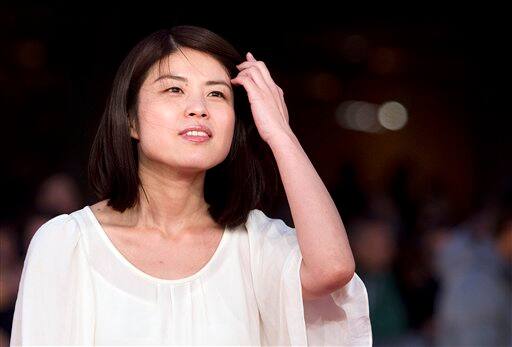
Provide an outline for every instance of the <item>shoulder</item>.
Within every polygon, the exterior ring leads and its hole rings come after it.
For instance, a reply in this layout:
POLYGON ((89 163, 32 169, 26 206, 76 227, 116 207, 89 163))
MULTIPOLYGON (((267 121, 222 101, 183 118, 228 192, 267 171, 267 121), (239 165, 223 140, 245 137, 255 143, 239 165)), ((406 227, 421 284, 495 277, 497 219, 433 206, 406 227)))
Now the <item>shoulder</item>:
POLYGON ((81 237, 80 229, 77 220, 70 214, 61 214, 50 219, 41 225, 34 234, 29 244, 27 251, 27 256, 49 256, 61 254, 68 249, 73 248, 77 245, 81 237))
POLYGON ((270 236, 275 236, 275 237, 291 235, 295 234, 295 229, 287 225, 282 219, 276 218, 272 218, 259 209, 252 209, 249 214, 246 225, 249 233, 253 232, 264 233, 270 233, 270 236))
POLYGON ((295 229, 287 225, 282 219, 269 217, 266 213, 258 209, 253 209, 250 212, 246 225, 250 246, 259 253, 263 253, 268 252, 272 253, 276 252, 281 253, 284 255, 297 248, 298 248, 298 241, 295 229))

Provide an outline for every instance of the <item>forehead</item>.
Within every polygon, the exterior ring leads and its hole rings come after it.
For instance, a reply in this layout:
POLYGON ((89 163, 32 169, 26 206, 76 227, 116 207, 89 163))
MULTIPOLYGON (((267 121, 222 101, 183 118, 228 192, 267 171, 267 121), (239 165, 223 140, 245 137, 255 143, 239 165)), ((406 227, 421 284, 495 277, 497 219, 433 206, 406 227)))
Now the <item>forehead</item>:
POLYGON ((183 47, 157 62, 150 70, 149 76, 156 78, 164 74, 170 74, 170 73, 188 78, 211 79, 221 79, 225 80, 229 78, 229 74, 226 68, 212 56, 206 53, 192 49, 183 47))

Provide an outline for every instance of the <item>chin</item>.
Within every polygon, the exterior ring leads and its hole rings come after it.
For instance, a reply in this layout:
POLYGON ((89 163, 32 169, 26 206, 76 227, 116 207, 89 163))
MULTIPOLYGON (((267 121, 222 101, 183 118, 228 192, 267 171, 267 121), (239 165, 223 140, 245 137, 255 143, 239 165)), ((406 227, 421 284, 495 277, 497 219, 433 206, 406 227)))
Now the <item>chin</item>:
POLYGON ((181 163, 177 165, 177 167, 188 170, 205 171, 221 163, 216 160, 212 160, 211 158, 198 158, 195 160, 190 160, 186 162, 181 162, 181 163))

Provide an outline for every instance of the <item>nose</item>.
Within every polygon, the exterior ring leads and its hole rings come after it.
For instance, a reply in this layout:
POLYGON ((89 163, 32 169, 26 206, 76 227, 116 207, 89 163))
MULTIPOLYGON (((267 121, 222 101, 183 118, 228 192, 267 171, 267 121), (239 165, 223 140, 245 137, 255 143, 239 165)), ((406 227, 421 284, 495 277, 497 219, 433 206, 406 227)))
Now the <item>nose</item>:
POLYGON ((205 113, 199 113, 191 112, 187 115, 191 116, 195 116, 197 114, 201 114, 201 117, 205 117, 208 115, 205 113))
POLYGON ((189 116, 193 116, 200 115, 201 117, 205 117, 208 116, 207 110, 203 101, 204 100, 197 100, 196 98, 196 100, 190 103, 187 113, 189 116))

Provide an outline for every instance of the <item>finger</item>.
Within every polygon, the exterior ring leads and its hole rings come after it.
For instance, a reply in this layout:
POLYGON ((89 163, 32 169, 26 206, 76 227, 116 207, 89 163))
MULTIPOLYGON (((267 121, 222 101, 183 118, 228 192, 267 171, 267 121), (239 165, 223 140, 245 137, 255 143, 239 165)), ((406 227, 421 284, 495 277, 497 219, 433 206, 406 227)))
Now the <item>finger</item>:
MULTIPOLYGON (((271 78, 266 67, 262 68, 256 64, 259 62, 245 62, 237 66, 241 67, 244 66, 243 71, 249 71, 254 74, 253 79, 259 84, 266 87, 270 91, 272 96, 274 100, 278 105, 279 110, 283 113, 284 110, 281 103, 285 101, 282 99, 279 91, 280 89, 274 82, 271 78), (266 71, 267 73, 262 72, 262 70, 266 71)), ((261 88, 264 89, 264 87, 261 88)))
MULTIPOLYGON (((262 92, 261 91, 256 84, 252 79, 251 75, 244 71, 240 72, 237 77, 230 81, 234 84, 242 84, 247 91, 249 98, 249 100, 253 100, 262 97, 262 93, 258 93, 258 91, 262 92)), ((284 98, 281 91, 280 96, 281 103, 277 101, 278 108, 285 118, 287 123, 289 122, 289 118, 288 113, 286 106, 284 102, 284 98)))
POLYGON ((252 54, 253 53, 248 52, 246 56, 247 56, 247 62, 257 63, 257 64, 261 69, 262 67, 262 72, 264 72, 264 74, 268 76, 269 79, 273 81, 267 68, 264 62, 262 61, 257 61, 252 54))
POLYGON ((275 93, 279 101, 278 105, 281 112, 285 117, 288 123, 289 119, 288 112, 286 106, 284 98, 284 93, 282 89, 276 84, 272 78, 268 69, 263 61, 257 61, 252 53, 248 52, 246 56, 248 61, 239 65, 243 68, 247 65, 252 65, 249 63, 255 63, 256 65, 262 73, 263 76, 269 86, 275 86, 275 93))
POLYGON ((253 53, 247 52, 246 56, 248 61, 253 61, 255 62, 256 60, 252 54, 253 53))
POLYGON ((272 78, 269 71, 264 62, 260 61, 253 61, 249 62, 244 62, 236 66, 240 69, 243 69, 247 68, 251 66, 256 66, 261 72, 268 86, 275 92, 276 96, 279 94, 277 85, 273 79, 272 78))
POLYGON ((257 68, 263 77, 268 87, 273 91, 277 97, 278 95, 278 88, 276 84, 270 75, 270 74, 264 63, 260 61, 256 61, 258 62, 245 62, 238 65, 236 66, 240 69, 243 70, 253 66, 257 68))
POLYGON ((257 66, 261 71, 267 81, 268 81, 269 85, 271 85, 275 84, 274 80, 272 78, 268 69, 263 61, 246 61, 236 66, 240 69, 244 69, 250 66, 257 66))
POLYGON ((251 66, 241 71, 242 72, 249 74, 258 85, 259 85, 260 89, 265 90, 271 90, 269 85, 267 83, 260 71, 255 66, 251 66))
POLYGON ((246 69, 242 70, 250 74, 255 82, 259 85, 262 91, 270 91, 270 95, 273 99, 281 113, 284 111, 282 106, 282 102, 278 91, 275 85, 273 89, 269 87, 262 74, 260 70, 255 66, 251 66, 246 69))
POLYGON ((247 73, 241 72, 236 78, 231 80, 233 82, 243 85, 246 90, 250 100, 254 100, 258 99, 262 97, 262 92, 258 86, 254 81, 252 78, 252 76, 247 73))

